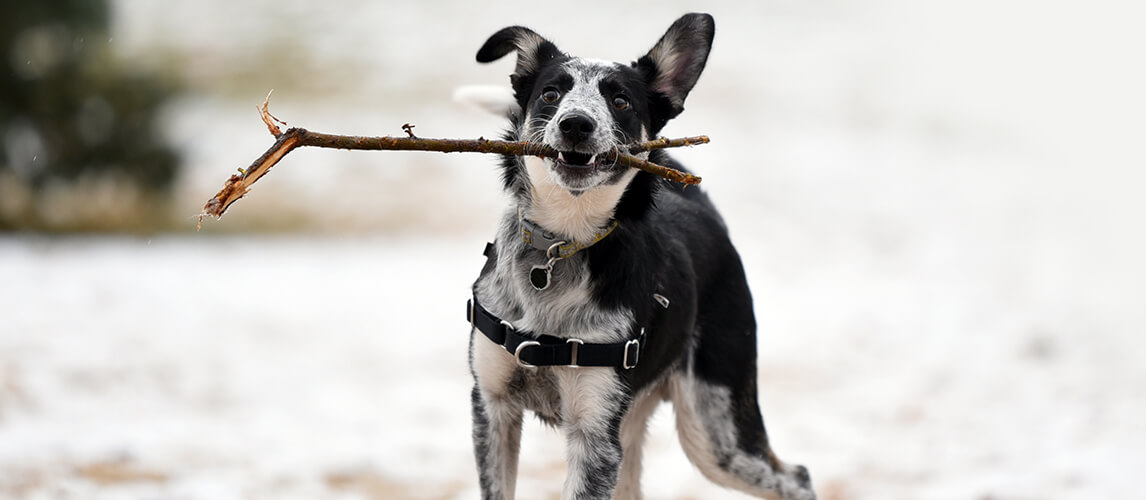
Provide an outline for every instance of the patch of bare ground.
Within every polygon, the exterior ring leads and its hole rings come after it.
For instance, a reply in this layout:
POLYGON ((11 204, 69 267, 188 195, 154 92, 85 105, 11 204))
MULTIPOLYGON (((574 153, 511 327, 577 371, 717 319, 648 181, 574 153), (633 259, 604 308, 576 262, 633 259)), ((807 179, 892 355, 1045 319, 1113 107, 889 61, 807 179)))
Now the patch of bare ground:
POLYGON ((454 498, 467 486, 462 482, 458 481, 439 483, 431 487, 421 484, 409 483, 386 477, 372 471, 343 471, 327 473, 324 477, 324 482, 330 489, 346 492, 356 492, 371 500, 415 499, 434 500, 446 500, 454 498))
POLYGON ((104 486, 128 483, 162 483, 168 481, 168 476, 163 473, 143 467, 128 460, 112 460, 95 462, 76 467, 76 472, 79 476, 104 486))

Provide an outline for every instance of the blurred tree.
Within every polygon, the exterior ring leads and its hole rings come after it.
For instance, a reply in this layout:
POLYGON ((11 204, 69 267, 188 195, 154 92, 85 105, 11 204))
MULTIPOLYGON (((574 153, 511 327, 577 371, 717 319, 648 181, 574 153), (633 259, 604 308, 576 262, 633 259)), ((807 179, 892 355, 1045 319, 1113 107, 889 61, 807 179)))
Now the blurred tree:
POLYGON ((174 82, 137 72, 114 58, 109 46, 109 5, 101 0, 0 1, 0 229, 70 225, 56 217, 56 223, 45 222, 43 197, 54 186, 93 183, 93 179, 109 178, 144 193, 166 194, 173 182, 179 163, 175 151, 159 137, 157 110, 177 90, 174 82))

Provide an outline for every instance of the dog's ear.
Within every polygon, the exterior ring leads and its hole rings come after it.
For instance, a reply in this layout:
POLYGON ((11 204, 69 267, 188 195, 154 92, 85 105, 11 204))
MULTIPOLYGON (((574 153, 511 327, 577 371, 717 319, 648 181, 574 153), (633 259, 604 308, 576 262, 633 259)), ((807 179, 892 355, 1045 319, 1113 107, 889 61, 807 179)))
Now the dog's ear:
POLYGON ((697 81, 705 66, 714 36, 714 19, 708 14, 689 13, 674 22, 649 52, 635 63, 635 67, 644 74, 650 90, 666 99, 669 107, 665 116, 661 117, 660 125, 684 111, 683 102, 697 81))
POLYGON ((515 90, 520 92, 525 80, 532 76, 545 62, 563 55, 554 44, 530 29, 520 26, 511 26, 503 29, 492 35, 477 52, 476 60, 481 63, 487 63, 495 61, 516 50, 517 54, 517 60, 515 70, 510 80, 515 90))

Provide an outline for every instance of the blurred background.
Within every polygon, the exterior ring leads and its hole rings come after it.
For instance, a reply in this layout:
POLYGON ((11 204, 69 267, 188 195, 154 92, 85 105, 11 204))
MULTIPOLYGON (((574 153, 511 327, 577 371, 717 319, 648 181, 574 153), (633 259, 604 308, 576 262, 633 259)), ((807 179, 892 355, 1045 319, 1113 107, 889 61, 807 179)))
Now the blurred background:
MULTIPOLYGON (((709 134, 713 143, 674 153, 697 172, 723 212, 747 266, 759 323, 761 403, 776 450, 784 460, 808 465, 821 499, 1085 499, 1135 496, 1146 461, 1146 289, 1142 141, 1146 134, 1143 8, 1130 2, 836 0, 729 2, 706 8, 684 1, 539 3, 288 1, 45 0, 0 3, 0 498, 169 499, 348 498, 477 499, 470 437, 464 301, 502 206, 494 156, 298 149, 219 220, 195 232, 196 214, 229 176, 272 144, 254 109, 273 87, 272 113, 294 125, 331 133, 398 136, 407 121, 426 137, 494 137, 504 122, 450 98, 458 85, 507 85, 512 59, 479 66, 472 57, 488 35, 509 24, 528 24, 572 54, 628 62, 644 53, 680 13, 706 9, 717 18, 717 36, 706 72, 666 136, 709 134)), ((660 409, 651 425, 643 486, 649 499, 746 499, 709 483, 682 456, 667 407, 660 409)), ((564 471, 562 438, 530 421, 525 431, 518 497, 558 498, 564 471)))

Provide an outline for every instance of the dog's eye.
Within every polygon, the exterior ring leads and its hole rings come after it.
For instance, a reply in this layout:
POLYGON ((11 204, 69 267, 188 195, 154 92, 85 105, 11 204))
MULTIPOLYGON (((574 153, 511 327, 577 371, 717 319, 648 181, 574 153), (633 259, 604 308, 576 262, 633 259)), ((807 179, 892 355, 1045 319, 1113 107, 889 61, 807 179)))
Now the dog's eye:
POLYGON ((623 96, 616 96, 613 101, 613 105, 615 109, 623 111, 627 109, 630 105, 628 100, 623 96))
POLYGON ((541 95, 543 101, 550 104, 555 103, 559 99, 561 95, 559 91, 553 88, 549 88, 544 91, 541 95))

